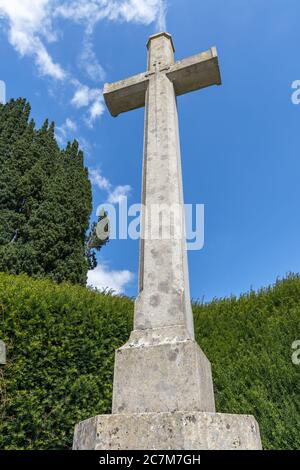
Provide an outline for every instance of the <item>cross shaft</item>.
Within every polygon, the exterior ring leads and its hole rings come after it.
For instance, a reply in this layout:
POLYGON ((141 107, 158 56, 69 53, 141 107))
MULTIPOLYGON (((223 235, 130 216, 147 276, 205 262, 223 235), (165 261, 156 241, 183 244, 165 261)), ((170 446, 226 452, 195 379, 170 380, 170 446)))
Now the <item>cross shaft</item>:
MULTIPOLYGON (((178 122, 176 96, 212 85, 221 83, 216 48, 177 62, 174 61, 174 48, 172 37, 167 33, 160 33, 151 37, 148 42, 148 68, 146 72, 112 84, 105 84, 104 97, 112 116, 145 106, 145 127, 142 202, 149 215, 152 207, 162 205, 170 210, 175 205, 182 208, 181 214, 168 214, 175 218, 169 221, 181 236, 168 239, 150 239, 142 237, 140 249, 139 294, 135 306, 135 330, 146 330, 168 328, 178 326, 183 328, 187 337, 194 338, 194 332, 190 298, 183 209, 184 205, 183 196, 178 122)), ((145 236, 146 227, 153 225, 143 209, 142 214, 142 232, 145 236)), ((159 229, 164 230, 164 222, 160 221, 159 229)))

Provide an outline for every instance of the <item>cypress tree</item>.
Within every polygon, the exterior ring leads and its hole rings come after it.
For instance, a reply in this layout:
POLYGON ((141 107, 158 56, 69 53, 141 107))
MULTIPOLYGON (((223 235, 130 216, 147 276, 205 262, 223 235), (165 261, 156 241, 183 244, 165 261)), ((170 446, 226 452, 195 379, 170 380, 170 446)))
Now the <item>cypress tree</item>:
POLYGON ((69 143, 65 149, 60 149, 55 138, 55 126, 46 120, 41 129, 37 129, 33 120, 29 120, 30 106, 25 99, 19 99, 0 106, 0 270, 14 274, 26 273, 36 278, 47 277, 59 282, 64 281, 86 284, 87 270, 96 266, 94 249, 100 249, 104 242, 99 242, 98 246, 88 247, 86 234, 89 227, 89 220, 92 208, 91 186, 87 170, 84 166, 83 155, 77 142, 69 143))

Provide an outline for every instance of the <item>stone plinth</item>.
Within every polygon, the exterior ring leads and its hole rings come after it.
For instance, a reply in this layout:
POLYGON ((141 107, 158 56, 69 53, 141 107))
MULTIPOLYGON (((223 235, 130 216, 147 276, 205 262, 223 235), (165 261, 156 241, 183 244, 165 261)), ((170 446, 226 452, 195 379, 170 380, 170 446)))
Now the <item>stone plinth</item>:
POLYGON ((120 414, 98 416, 80 423, 76 426, 73 446, 73 450, 261 450, 260 434, 256 420, 252 416, 199 412, 175 412, 173 413, 120 414))
POLYGON ((187 333, 182 327, 143 331, 134 331, 128 343, 116 351, 113 396, 113 413, 125 414, 132 413, 171 412, 179 410, 184 411, 204 411, 215 412, 215 407, 212 376, 210 363, 196 342, 188 338, 187 333))

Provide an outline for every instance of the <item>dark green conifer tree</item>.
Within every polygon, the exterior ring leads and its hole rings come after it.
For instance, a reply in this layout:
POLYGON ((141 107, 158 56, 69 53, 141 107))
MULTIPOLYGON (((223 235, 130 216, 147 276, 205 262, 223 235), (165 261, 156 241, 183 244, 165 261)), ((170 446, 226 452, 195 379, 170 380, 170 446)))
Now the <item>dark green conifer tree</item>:
POLYGON ((83 155, 76 141, 67 145, 62 151, 56 143, 54 122, 49 125, 47 119, 41 129, 36 129, 34 121, 29 121, 30 106, 25 99, 19 99, 0 106, 0 270, 15 274, 26 273, 34 277, 48 277, 59 282, 64 281, 86 284, 87 270, 96 266, 95 249, 99 249, 107 241, 99 241, 97 246, 89 247, 86 233, 89 227, 89 220, 92 208, 91 186, 83 160, 83 155))

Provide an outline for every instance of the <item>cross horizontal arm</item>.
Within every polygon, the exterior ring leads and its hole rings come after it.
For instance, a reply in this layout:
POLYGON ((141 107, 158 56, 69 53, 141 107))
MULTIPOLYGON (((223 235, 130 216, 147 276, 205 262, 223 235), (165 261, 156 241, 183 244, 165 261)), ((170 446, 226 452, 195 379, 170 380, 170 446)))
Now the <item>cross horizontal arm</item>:
POLYGON ((218 61, 217 51, 215 46, 207 51, 188 58, 177 62, 170 67, 170 71, 167 72, 167 76, 173 83, 176 95, 181 95, 190 92, 213 85, 221 85, 221 79, 218 61))
POLYGON ((121 81, 116 82, 112 84, 105 84, 103 95, 107 106, 111 114, 115 117, 122 113, 142 107, 145 105, 145 99, 148 82, 147 73, 142 73, 121 81))

